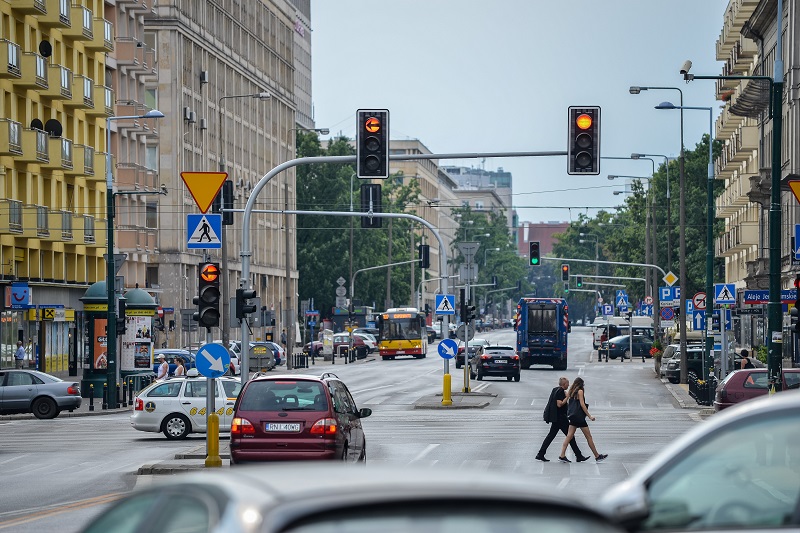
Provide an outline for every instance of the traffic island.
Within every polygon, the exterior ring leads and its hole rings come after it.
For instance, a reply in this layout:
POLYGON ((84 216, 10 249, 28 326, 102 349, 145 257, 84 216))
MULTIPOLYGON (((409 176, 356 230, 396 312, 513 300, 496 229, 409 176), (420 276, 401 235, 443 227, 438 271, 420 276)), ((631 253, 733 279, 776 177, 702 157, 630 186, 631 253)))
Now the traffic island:
POLYGON ((442 393, 438 393, 424 396, 417 400, 414 404, 414 409, 481 409, 489 406, 497 394, 484 392, 472 392, 468 393, 462 392, 453 392, 451 395, 452 405, 442 405, 442 393))

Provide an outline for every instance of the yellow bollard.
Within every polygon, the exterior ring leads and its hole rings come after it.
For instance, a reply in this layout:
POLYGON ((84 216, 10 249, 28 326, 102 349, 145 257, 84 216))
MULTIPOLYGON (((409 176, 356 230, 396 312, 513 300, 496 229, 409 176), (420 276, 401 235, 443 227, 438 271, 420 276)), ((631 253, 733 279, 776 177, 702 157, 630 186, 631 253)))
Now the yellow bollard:
POLYGON ((451 392, 451 376, 449 373, 443 375, 443 386, 442 405, 448 406, 452 405, 451 392))
POLYGON ((207 456, 205 462, 205 467, 222 467, 222 460, 219 454, 219 416, 215 413, 209 413, 207 420, 207 456))

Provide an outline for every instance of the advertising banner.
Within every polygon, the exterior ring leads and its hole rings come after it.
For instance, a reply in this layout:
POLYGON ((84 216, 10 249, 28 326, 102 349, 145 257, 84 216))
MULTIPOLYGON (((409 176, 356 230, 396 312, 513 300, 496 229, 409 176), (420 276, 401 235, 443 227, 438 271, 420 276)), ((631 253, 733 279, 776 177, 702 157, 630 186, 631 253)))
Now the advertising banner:
POLYGON ((94 337, 93 354, 94 360, 92 365, 94 369, 106 369, 108 364, 107 357, 107 338, 106 334, 107 318, 94 318, 94 337))
POLYGON ((126 332, 122 335, 121 344, 121 370, 134 371, 152 370, 153 365, 152 354, 152 341, 151 337, 152 329, 152 316, 129 316, 126 316, 126 332))

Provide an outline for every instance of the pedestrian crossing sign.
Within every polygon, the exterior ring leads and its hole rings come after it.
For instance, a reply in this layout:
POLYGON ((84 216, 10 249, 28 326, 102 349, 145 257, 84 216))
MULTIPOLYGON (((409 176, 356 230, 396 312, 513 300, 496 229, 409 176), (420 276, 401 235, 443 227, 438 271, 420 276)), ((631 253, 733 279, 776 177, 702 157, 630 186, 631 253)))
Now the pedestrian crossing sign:
POLYGON ((188 249, 221 249, 222 214, 187 214, 187 233, 188 231, 187 246, 188 249))
POLYGON ((721 283, 723 284, 715 284, 715 296, 714 300, 715 304, 736 304, 736 293, 735 284, 721 283))
POLYGON ((435 297, 435 315, 455 315, 455 295, 449 294, 446 295, 438 294, 435 297))

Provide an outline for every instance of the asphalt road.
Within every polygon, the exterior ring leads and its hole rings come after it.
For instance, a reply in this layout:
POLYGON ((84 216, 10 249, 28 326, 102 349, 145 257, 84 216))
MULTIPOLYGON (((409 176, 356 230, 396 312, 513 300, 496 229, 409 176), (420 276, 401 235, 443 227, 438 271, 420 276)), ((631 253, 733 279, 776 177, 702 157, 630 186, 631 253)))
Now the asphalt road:
MULTIPOLYGON (((329 368, 347 383, 359 406, 373 408, 373 415, 363 421, 368 441, 369 464, 393 464, 501 471, 535 478, 543 483, 590 499, 599 496, 607 487, 623 479, 655 453, 700 420, 696 411, 682 409, 652 371, 652 361, 591 363, 591 330, 575 327, 570 337, 570 363, 567 371, 558 372, 543 366, 524 371, 520 383, 494 377, 472 382, 473 391, 496 393, 490 405, 482 409, 438 410, 414 409, 414 404, 423 396, 442 391, 443 362, 432 345, 427 359, 376 360, 329 368), (541 418, 550 391, 562 374, 571 379, 580 375, 586 382, 586 397, 597 420, 589 424, 600 452, 610 456, 602 465, 594 462, 563 464, 556 461, 561 441, 558 437, 548 451, 549 464, 533 459, 549 427, 541 418)), ((172 442, 159 435, 133 431, 126 414, 67 419, 0 421, 0 531, 76 531, 110 501, 131 490, 139 480, 135 474, 139 465, 172 459, 174 454, 204 444, 204 435, 190 436, 188 440, 172 442)), ((511 344, 515 336, 512 329, 479 334, 495 343, 511 344)), ((463 373, 452 366, 454 392, 461 390, 463 373)), ((581 435, 578 442, 586 454, 591 453, 581 435)))

